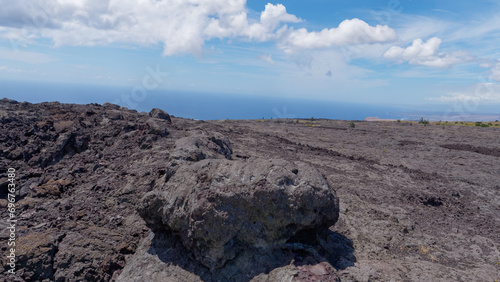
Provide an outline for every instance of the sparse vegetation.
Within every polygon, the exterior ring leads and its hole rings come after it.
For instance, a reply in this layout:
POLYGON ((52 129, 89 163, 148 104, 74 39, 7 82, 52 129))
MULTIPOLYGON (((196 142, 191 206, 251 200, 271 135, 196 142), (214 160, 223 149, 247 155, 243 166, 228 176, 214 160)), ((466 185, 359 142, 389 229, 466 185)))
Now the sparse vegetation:
POLYGON ((475 122, 475 126, 478 127, 488 127, 493 124, 490 124, 492 123, 487 124, 480 122, 475 122))
POLYGON ((352 130, 353 129, 355 128, 355 124, 352 120, 349 124, 349 126, 352 130))
POLYGON ((427 126, 429 124, 429 120, 425 120, 422 116, 419 122, 419 124, 424 124, 424 126, 427 126))

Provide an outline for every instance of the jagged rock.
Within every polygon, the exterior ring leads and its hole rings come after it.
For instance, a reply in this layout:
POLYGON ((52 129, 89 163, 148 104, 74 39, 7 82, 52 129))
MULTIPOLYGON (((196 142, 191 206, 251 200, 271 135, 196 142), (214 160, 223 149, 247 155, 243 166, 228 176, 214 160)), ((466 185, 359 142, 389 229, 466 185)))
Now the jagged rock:
POLYGON ((62 179, 56 180, 50 179, 48 182, 33 189, 35 190, 38 197, 51 196, 56 196, 56 197, 60 196, 67 186, 71 184, 70 180, 62 179))
POLYGON ((17 270, 21 271, 24 278, 29 281, 48 279, 52 277, 54 272, 53 265, 53 261, 57 248, 57 238, 54 238, 52 235, 45 233, 34 232, 24 237, 20 237, 16 242, 15 248, 18 261, 16 263, 17 270))
POLYGON ((171 160, 196 162, 205 159, 215 159, 220 158, 231 159, 232 151, 231 145, 229 139, 225 136, 219 133, 214 133, 210 136, 206 134, 196 134, 192 136, 181 138, 176 141, 174 149, 171 155, 171 160))
POLYGON ((170 123, 171 123, 171 119, 169 114, 162 110, 157 108, 153 108, 150 112, 149 115, 154 118, 157 118, 166 120, 170 123))
MULTIPOLYGON (((484 128, 465 126, 422 126, 407 122, 358 122, 355 131, 345 131, 349 124, 345 121, 315 120, 312 128, 302 120, 247 121, 197 121, 179 118, 170 127, 168 121, 113 105, 47 103, 33 104, 0 99, 0 211, 8 218, 8 168, 15 168, 18 259, 16 276, 7 274, 8 265, 0 263, 0 281, 197 281, 213 282, 288 281, 361 281, 377 280, 390 281, 489 281, 500 276, 497 262, 500 255, 500 226, 497 221, 500 183, 500 159, 489 153, 498 151, 500 144, 497 127, 484 128), (268 249, 250 248, 240 251, 220 268, 211 270, 197 260, 192 250, 185 247, 179 232, 157 231, 145 239, 150 230, 135 209, 148 191, 161 191, 170 185, 186 186, 181 177, 185 177, 187 183, 206 183, 211 195, 200 193, 202 201, 215 207, 193 220, 212 218, 225 222, 223 210, 212 198, 227 200, 224 189, 216 190, 213 185, 226 181, 214 166, 207 168, 207 178, 189 167, 209 162, 242 167, 241 176, 259 159, 280 158, 292 163, 300 159, 323 173, 342 201, 340 219, 328 232, 298 232, 284 244, 268 249), (442 204, 427 204, 437 198, 442 204), (202 141, 191 142, 183 142, 196 138, 202 141), (237 161, 227 161, 229 155, 237 161), (247 158, 247 166, 240 162, 247 158)), ((0 235, 0 245, 5 259, 10 234, 3 231, 0 235)), ((240 244, 235 240, 230 252, 240 244)), ((300 169, 290 171, 300 176, 300 169)), ((197 225, 194 230, 204 230, 197 225)))
POLYGON ((156 122, 153 118, 151 118, 146 121, 146 124, 149 130, 148 132, 151 134, 159 135, 163 137, 168 135, 168 132, 165 127, 163 127, 156 122))
POLYGON ((238 252, 248 249, 270 249, 284 243, 299 232, 305 230, 326 229, 335 224, 339 214, 338 200, 335 193, 320 173, 309 165, 302 162, 290 162, 282 160, 262 160, 235 161, 211 159, 180 167, 166 184, 147 194, 142 199, 139 212, 151 229, 160 232, 170 231, 179 236, 185 247, 192 251, 198 260, 210 269, 219 268, 227 261, 235 257, 238 252))

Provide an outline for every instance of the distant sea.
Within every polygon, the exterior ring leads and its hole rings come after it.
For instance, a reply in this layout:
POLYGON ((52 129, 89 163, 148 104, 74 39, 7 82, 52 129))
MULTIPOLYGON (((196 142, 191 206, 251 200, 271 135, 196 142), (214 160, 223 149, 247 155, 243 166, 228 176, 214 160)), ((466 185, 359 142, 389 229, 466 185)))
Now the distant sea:
POLYGON ((494 120, 500 118, 500 112, 496 107, 486 108, 472 112, 458 112, 445 108, 415 107, 409 106, 364 104, 291 98, 283 98, 229 94, 200 93, 169 90, 140 90, 133 92, 133 87, 117 87, 92 85, 10 82, 0 81, 0 98, 6 98, 34 103, 53 101, 82 104, 95 103, 102 104, 106 102, 113 103, 135 110, 148 112, 153 108, 160 108, 177 117, 204 120, 235 119, 306 118, 316 118, 350 120, 362 120, 368 117, 377 117, 383 119, 417 120, 421 117, 431 120, 494 120))

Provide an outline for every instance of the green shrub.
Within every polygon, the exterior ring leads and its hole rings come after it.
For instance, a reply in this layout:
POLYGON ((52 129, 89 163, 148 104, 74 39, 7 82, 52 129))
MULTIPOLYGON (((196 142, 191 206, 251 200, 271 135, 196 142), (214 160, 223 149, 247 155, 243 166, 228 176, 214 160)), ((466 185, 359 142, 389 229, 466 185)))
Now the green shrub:
POLYGON ((483 125, 482 122, 478 121, 479 122, 475 122, 475 126, 478 127, 482 126, 483 125))
POLYGON ((350 129, 351 128, 355 128, 355 124, 352 120, 349 124, 350 129))
POLYGON ((419 124, 424 124, 424 126, 427 126, 429 124, 429 120, 425 120, 422 116, 419 122, 419 124))

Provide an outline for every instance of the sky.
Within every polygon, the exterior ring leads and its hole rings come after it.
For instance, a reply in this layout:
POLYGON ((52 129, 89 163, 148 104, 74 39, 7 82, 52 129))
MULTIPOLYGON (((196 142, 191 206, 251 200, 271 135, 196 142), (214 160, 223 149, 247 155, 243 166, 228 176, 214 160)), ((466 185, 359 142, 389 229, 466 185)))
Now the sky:
POLYGON ((28 0, 21 1, 0 0, 0 80, 23 84, 39 82, 70 85, 98 85, 128 88, 127 99, 140 101, 149 91, 177 91, 237 95, 296 98, 321 101, 332 101, 390 105, 443 105, 458 110, 476 108, 480 105, 500 106, 500 1, 462 1, 440 0, 435 1, 395 0, 374 1, 294 0, 280 2, 233 0, 28 0))

